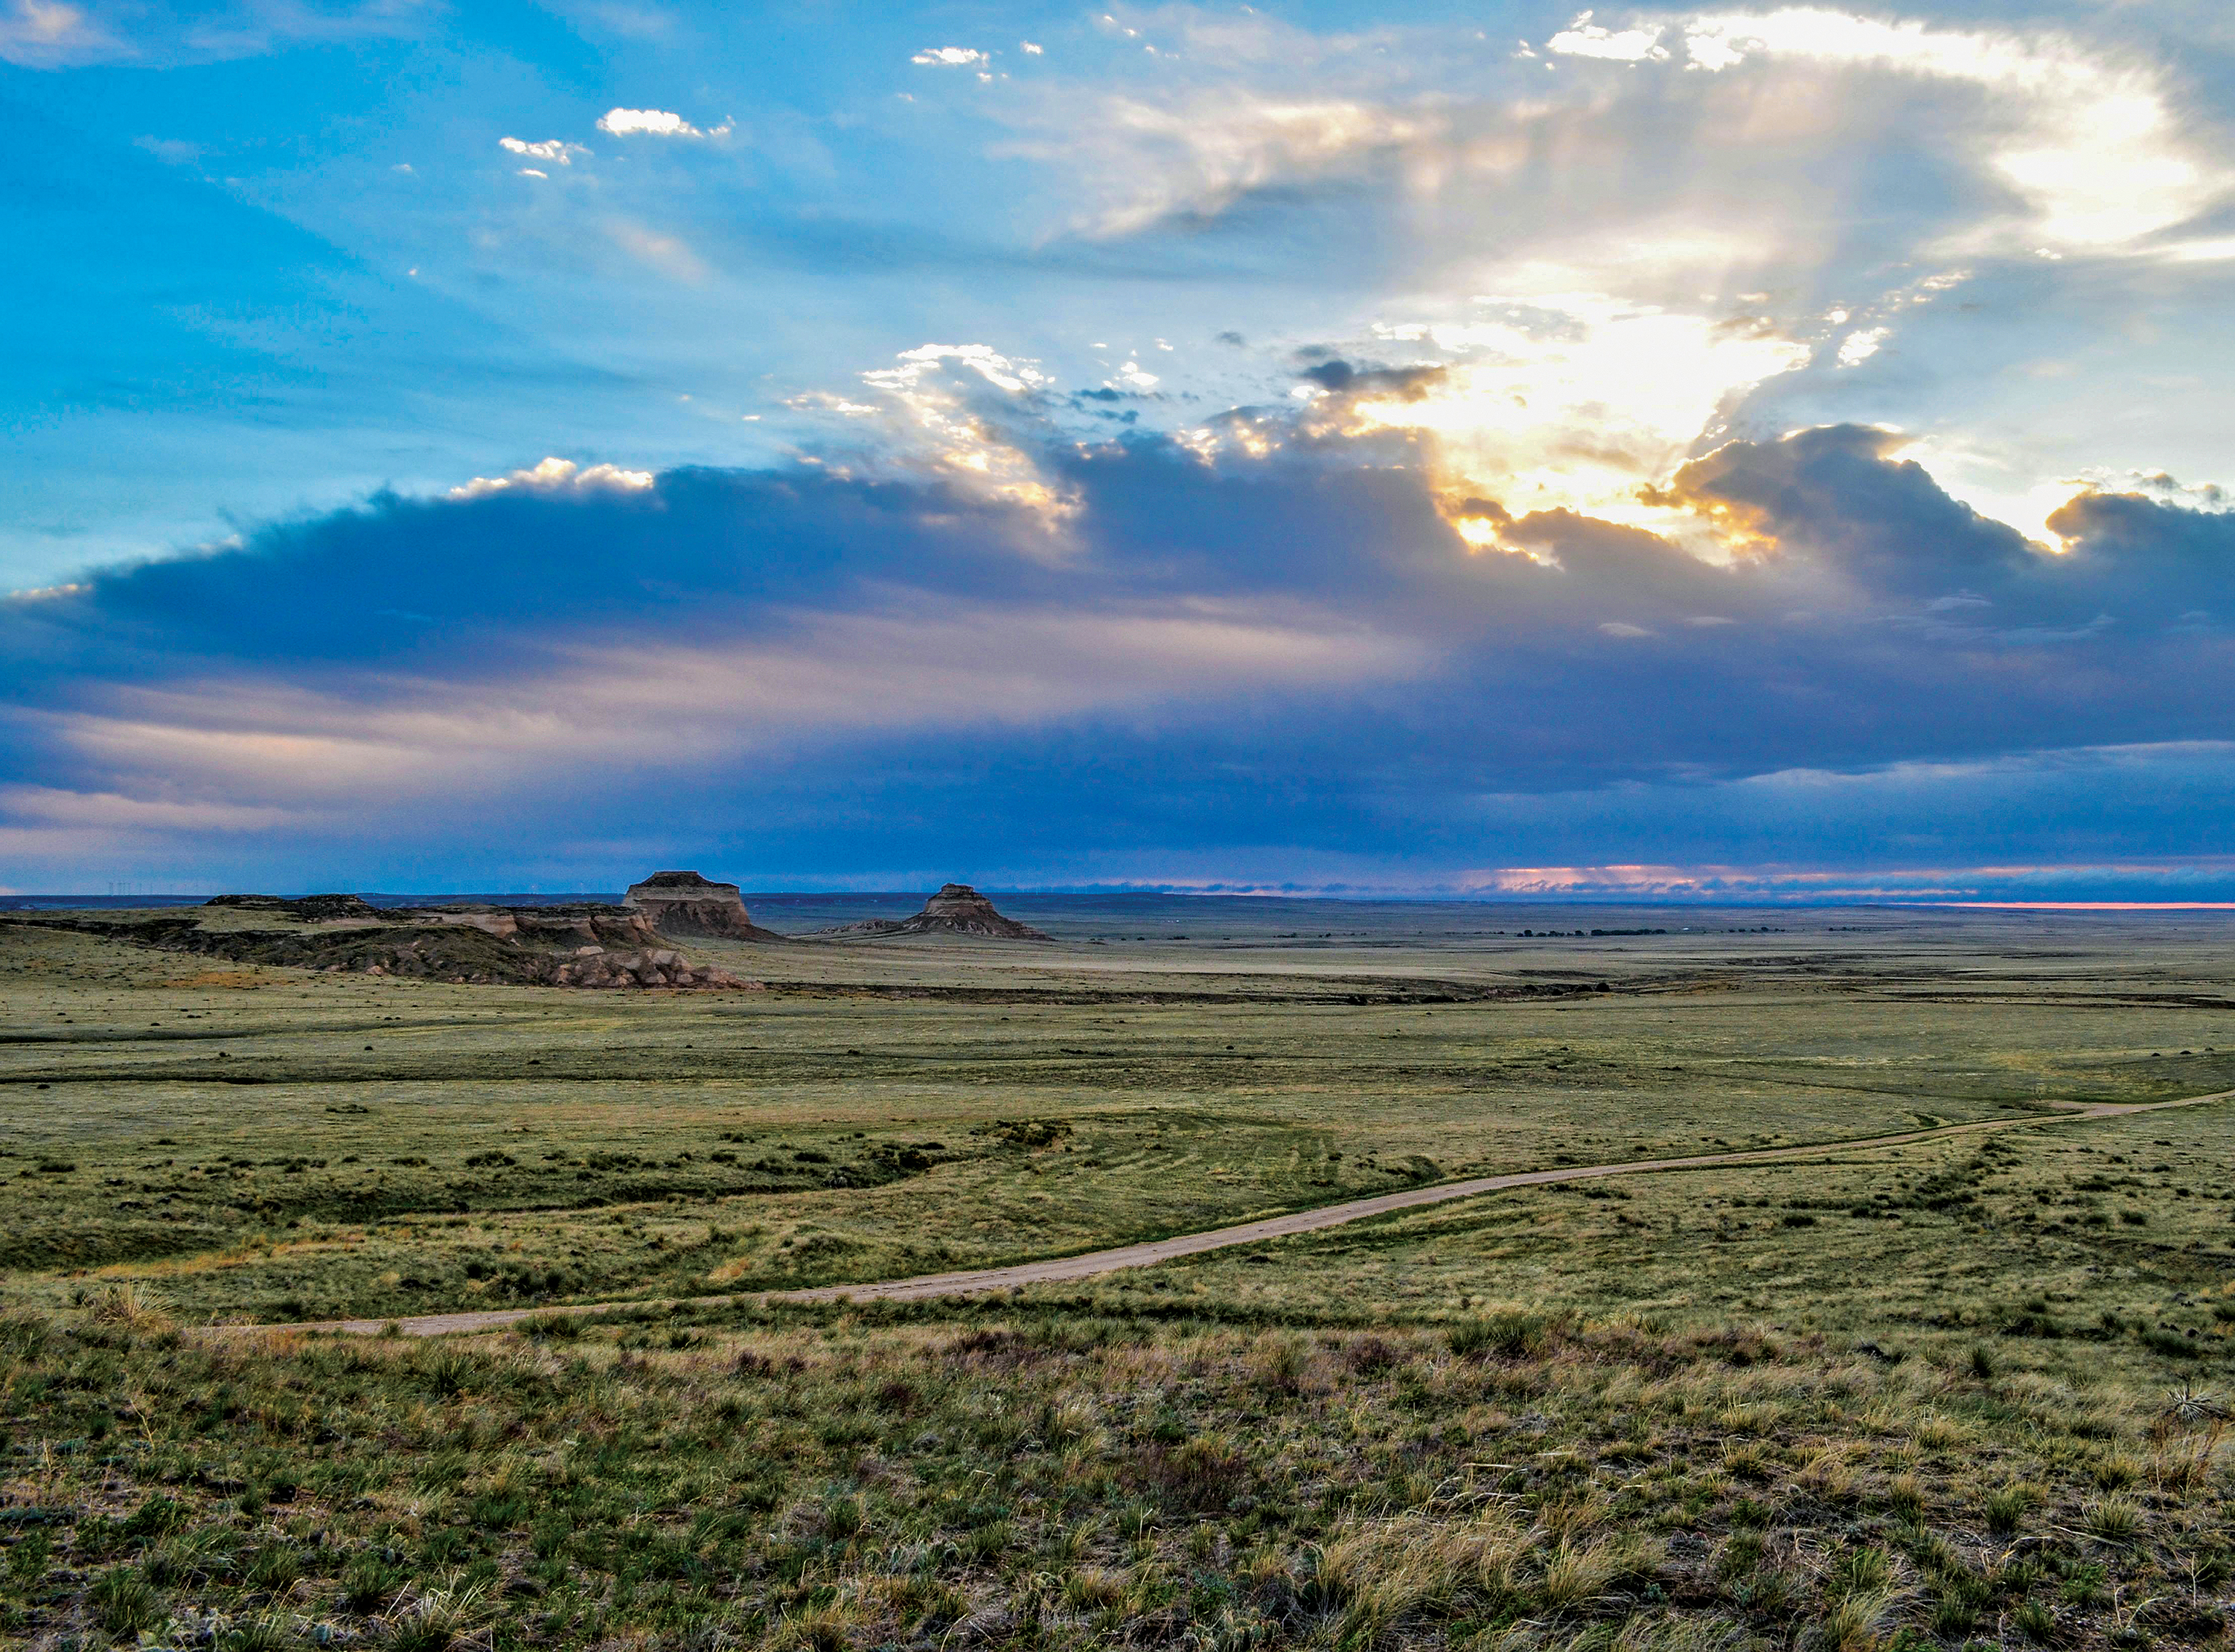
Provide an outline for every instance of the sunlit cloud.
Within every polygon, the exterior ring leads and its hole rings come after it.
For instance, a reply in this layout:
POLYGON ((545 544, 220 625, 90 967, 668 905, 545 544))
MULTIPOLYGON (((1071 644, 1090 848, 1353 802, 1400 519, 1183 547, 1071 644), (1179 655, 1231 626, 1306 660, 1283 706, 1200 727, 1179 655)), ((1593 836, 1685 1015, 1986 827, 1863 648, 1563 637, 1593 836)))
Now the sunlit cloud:
POLYGON ((66 826, 100 829, 131 829, 158 832, 259 832, 302 823, 303 816, 296 810, 219 801, 125 796, 115 792, 80 792, 48 786, 0 786, 0 815, 66 826))
POLYGON ((1014 152, 1046 160, 1063 160, 1085 167, 1099 204, 1076 220, 1075 226, 1101 237, 1123 237, 1178 215, 1216 215, 1251 192, 1286 179, 1316 177, 1367 154, 1418 145, 1444 129, 1444 118, 1434 110, 1401 111, 1357 101, 1257 96, 1229 91, 1170 106, 1125 96, 1104 100, 1088 129, 1068 125, 1061 137, 1039 137, 1013 145, 1014 152))
POLYGON ((794 405, 874 424, 883 437, 880 450, 862 451, 852 442, 844 462, 849 469, 891 463, 957 484, 974 495, 1022 507, 1051 529, 1058 528, 1072 506, 1064 487, 1047 475, 1039 456, 1003 426, 1011 415, 1032 420, 1037 398, 1053 384, 1037 362, 1005 355, 984 344, 930 344, 901 352, 890 368, 869 370, 859 377, 875 399, 864 401, 821 392, 799 398, 794 405))
MULTIPOLYGON (((1205 695, 1328 687, 1418 675, 1433 658, 1416 642, 1287 602, 1256 610, 1216 602, 1103 613, 945 605, 924 612, 796 615, 781 639, 733 639, 715 646, 577 646, 558 650, 545 668, 461 693, 451 679, 371 675, 345 693, 250 678, 200 680, 174 688, 123 690, 108 707, 55 718, 53 737, 108 772, 194 784, 259 801, 208 816, 204 823, 230 830, 278 818, 269 811, 443 794, 462 784, 560 783, 586 763, 678 770, 849 738, 918 730, 1025 729, 1090 711, 1150 707, 1205 695)), ((25 809, 0 796, 0 807, 55 819, 99 807, 39 790, 25 809)), ((159 816, 120 804, 107 808, 108 823, 159 816)))
POLYGON ((1481 545, 1498 538, 1489 515, 1469 502, 1487 499, 1511 515, 1563 510, 1682 535, 1692 531, 1688 518, 1651 502, 1643 490, 1662 481, 1701 441, 1713 437, 1734 397, 1810 360, 1810 347, 1769 329, 1729 329, 1706 318, 1625 303, 1603 294, 1549 293, 1478 300, 1478 318, 1442 324, 1383 324, 1385 340, 1432 344, 1446 358, 1440 372, 1400 395, 1367 393, 1346 398, 1322 415, 1349 431, 1400 430, 1432 437, 1439 479, 1466 539, 1481 545))
MULTIPOLYGON (((1040 40, 874 46, 810 18, 790 101, 750 103, 767 70, 678 14, 599 75, 392 78, 436 119, 332 128, 314 175, 285 161, 301 144, 244 110, 244 148, 152 115, 122 126, 109 173, 73 173, 95 139, 25 127, 35 171, 95 200, 120 177, 243 249, 229 285, 154 247, 20 308, 39 320, 82 297, 69 376, 19 368, 31 407, 114 381, 125 446, 25 426, 1 658, 0 846, 263 842, 344 830, 457 848, 554 799, 593 831, 750 833, 789 810, 802 843, 849 819, 873 831, 1013 834, 1041 857, 1239 877, 1256 853, 1354 887, 1673 900, 1755 890, 1991 900, 2068 863, 2120 877, 2105 844, 2200 841, 2235 816, 2235 755, 2174 749, 2229 737, 2235 521, 2219 448, 2220 279, 2235 259, 2218 85, 2118 8, 2042 28, 2019 9, 1720 3, 1584 10, 1576 0, 1511 31, 1413 10, 1306 26, 1241 6, 1099 9, 1040 40), (167 437, 139 406, 191 422, 192 513, 78 535, 167 437), (1977 821, 2069 839, 1987 867, 1977 821), (671 777, 655 820, 581 775, 671 777), (49 462, 72 441, 82 482, 49 500, 49 462), (1810 861, 1834 816, 1865 852, 1810 861), (141 290, 200 293, 192 312, 109 297, 141 290), (165 385, 239 384, 214 414, 165 385), (741 97, 756 109, 749 143, 714 120, 741 97), (2069 754, 2148 743, 2131 766, 2069 754)), ((161 64, 414 13, 442 36, 457 7, 221 4, 186 23, 125 0, 0 0, 0 58, 161 64)), ((69 88, 44 73, 16 79, 62 110, 69 88)))
POLYGON ((1920 21, 1891 22, 1825 8, 1793 7, 1765 13, 1705 13, 1679 24, 1691 64, 1719 74, 1760 57, 1961 82, 1978 88, 1995 100, 1995 110, 1980 134, 1994 173, 2027 201, 2029 210, 2020 224, 1985 222, 1950 238, 1959 250, 2046 239, 2053 246, 2102 251, 2136 247, 2151 236, 2192 219, 2227 192, 2232 175, 2173 108, 2161 72, 2151 65, 2118 62, 2055 35, 1939 29, 1920 21))
POLYGON ((1615 31, 1592 23, 1593 12, 1588 10, 1579 14, 1569 28, 1552 36, 1546 43, 1546 50, 1557 55, 1593 57, 1624 62, 1667 59, 1670 53, 1662 43, 1662 30, 1651 28, 1634 28, 1615 31))
POLYGON ((502 477, 476 477, 448 491, 448 497, 455 501, 466 501, 507 492, 531 491, 544 492, 608 490, 623 494, 652 488, 655 479, 648 471, 626 469, 606 462, 584 468, 569 460, 550 456, 531 468, 517 469, 502 477))

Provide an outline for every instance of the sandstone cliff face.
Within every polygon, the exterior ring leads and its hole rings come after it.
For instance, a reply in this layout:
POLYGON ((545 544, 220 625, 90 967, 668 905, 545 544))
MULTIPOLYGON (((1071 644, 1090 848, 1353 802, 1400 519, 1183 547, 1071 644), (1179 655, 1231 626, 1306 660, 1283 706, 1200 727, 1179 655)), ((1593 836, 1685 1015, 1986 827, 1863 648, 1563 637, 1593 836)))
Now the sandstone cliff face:
POLYGON ((659 934, 672 937, 695 936, 763 941, 785 938, 752 925, 737 885, 714 882, 690 871, 662 871, 630 888, 625 898, 625 907, 644 916, 659 934))
POLYGON ((586 903, 564 906, 504 908, 488 907, 447 907, 420 908, 389 914, 390 919, 432 926, 456 926, 475 928, 496 937, 538 946, 572 947, 587 945, 644 947, 659 945, 660 937, 648 914, 622 907, 586 903))

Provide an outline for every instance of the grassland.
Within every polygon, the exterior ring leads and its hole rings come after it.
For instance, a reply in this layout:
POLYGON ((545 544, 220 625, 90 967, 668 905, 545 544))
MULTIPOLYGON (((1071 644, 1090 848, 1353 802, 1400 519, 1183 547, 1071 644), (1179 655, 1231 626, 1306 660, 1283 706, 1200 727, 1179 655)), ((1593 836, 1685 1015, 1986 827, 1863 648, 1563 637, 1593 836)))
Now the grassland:
POLYGON ((1150 923, 1026 910, 1054 947, 927 942, 692 949, 769 987, 726 994, 588 993, 223 968, 59 931, 0 930, 0 1254, 7 1270, 4 1630, 28 1643, 925 1646, 937 1644, 2133 1645, 2220 1636, 2231 1581, 2225 1432, 2235 1189, 2223 1105, 2075 1121, 2058 1103, 2155 1101, 2235 1088, 2235 947, 2215 924, 1917 915, 1734 916, 1693 935, 1517 939, 1545 914, 1203 906, 1183 941, 1150 923), (226 1328, 254 1321, 759 1292, 1059 1255, 1471 1175, 1695 1151, 1827 1142, 1973 1119, 2015 1122, 1989 1136, 1509 1193, 996 1300, 872 1306, 653 1306, 429 1344, 226 1328))

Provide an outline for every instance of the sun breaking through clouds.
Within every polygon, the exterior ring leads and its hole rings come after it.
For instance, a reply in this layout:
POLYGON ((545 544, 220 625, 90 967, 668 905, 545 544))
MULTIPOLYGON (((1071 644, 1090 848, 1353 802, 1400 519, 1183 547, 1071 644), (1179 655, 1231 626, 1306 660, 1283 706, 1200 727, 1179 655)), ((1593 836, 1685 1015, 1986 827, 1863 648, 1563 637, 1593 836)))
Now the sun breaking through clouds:
POLYGON ((2210 8, 1496 10, 1461 22, 1359 6, 1305 23, 1242 6, 1028 13, 981 36, 927 39, 906 16, 829 31, 684 6, 658 31, 580 18, 508 30, 416 7, 180 12, 88 3, 6 13, 0 56, 21 134, 9 204, 51 259, 11 267, 10 442, 0 882, 49 886, 160 863, 181 878, 284 880, 312 840, 374 881, 439 863, 462 882, 600 877, 672 849, 786 882, 877 879, 960 856, 1017 882, 1747 897, 2180 898, 2232 889, 2234 528, 2224 444, 2231 224, 2229 28, 2210 8), (528 860, 511 824, 527 812, 567 825, 528 860))

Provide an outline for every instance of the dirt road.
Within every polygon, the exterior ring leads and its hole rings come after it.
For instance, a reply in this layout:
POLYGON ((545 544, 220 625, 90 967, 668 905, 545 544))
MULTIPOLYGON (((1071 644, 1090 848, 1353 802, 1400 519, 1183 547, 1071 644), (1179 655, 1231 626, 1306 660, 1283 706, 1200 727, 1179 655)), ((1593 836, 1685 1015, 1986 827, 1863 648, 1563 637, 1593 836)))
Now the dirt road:
MULTIPOLYGON (((1518 1172, 1415 1188, 1222 1228, 1059 1258, 897 1280, 768 1293, 746 1293, 680 1299, 685 1305, 717 1306, 740 1301, 889 1301, 1000 1291, 1025 1286, 1071 1282, 1214 1250, 1311 1232, 1370 1217, 1517 1188, 1659 1172, 1753 1164, 1787 1163, 1853 1151, 2070 1121, 2123 1116, 2206 1104, 2235 1097, 2231 1090, 2148 1105, 2060 1103, 2061 1113, 1977 1122, 1790 1148, 1763 1149, 1518 1172)), ((426 1336, 491 1330, 537 1316, 591 1314, 612 1309, 658 1306, 664 1298, 600 1303, 238 1328, 375 1334, 394 1328, 404 1335, 426 1336)))

